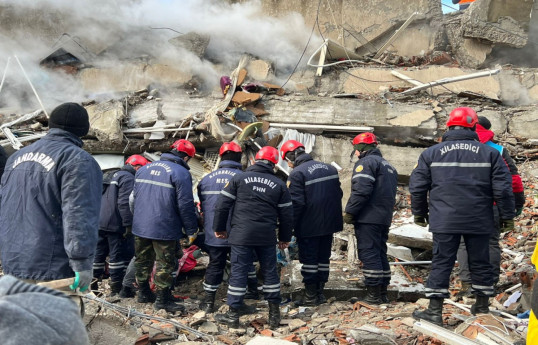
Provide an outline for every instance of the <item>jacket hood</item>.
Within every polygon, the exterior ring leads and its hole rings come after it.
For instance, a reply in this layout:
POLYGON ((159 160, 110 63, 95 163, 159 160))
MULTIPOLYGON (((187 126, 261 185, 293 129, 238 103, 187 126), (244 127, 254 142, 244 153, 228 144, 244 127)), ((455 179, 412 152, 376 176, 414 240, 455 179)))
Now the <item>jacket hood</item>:
POLYGON ((255 164, 247 168, 246 171, 250 171, 264 173, 270 174, 274 175, 273 167, 268 164, 261 162, 256 162, 255 164))
POLYGON ((479 138, 476 132, 474 131, 469 130, 465 129, 452 129, 454 130, 449 130, 443 135, 442 139, 443 143, 445 141, 469 140, 472 140, 479 141, 479 138))
POLYGON ((361 153, 359 159, 361 159, 367 156, 372 155, 376 155, 382 157, 381 151, 377 148, 375 148, 370 150, 362 152, 361 153))
POLYGON ((41 139, 47 140, 60 141, 66 141, 70 142, 79 147, 83 147, 83 143, 81 139, 76 135, 68 131, 58 128, 50 128, 46 136, 41 139))
POLYGON ((132 165, 128 164, 124 165, 121 169, 121 170, 126 171, 134 175, 136 174, 136 171, 132 165))
POLYGON ((241 163, 229 160, 225 160, 220 162, 218 168, 228 168, 242 170, 242 165, 241 163))
POLYGON ((494 132, 485 128, 479 124, 477 124, 476 127, 476 132, 478 136, 481 143, 485 143, 492 140, 494 137, 494 132))
POLYGON ((305 162, 312 160, 313 160, 312 156, 311 155, 307 153, 304 153, 300 155, 295 159, 294 166, 296 167, 300 165, 305 162))
POLYGON ((183 159, 176 155, 171 153, 163 153, 160 159, 166 161, 170 161, 174 163, 178 164, 182 166, 188 170, 190 170, 190 168, 189 166, 183 159))

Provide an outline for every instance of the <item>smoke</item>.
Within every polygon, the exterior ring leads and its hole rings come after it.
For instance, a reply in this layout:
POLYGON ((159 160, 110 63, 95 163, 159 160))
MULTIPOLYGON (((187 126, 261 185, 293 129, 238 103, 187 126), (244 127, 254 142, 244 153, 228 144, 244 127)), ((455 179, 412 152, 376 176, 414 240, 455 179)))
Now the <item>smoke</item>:
MULTIPOLYGON (((39 61, 53 52, 52 45, 65 33, 97 56, 90 64, 100 67, 120 68, 120 64, 148 62, 165 64, 200 77, 208 88, 216 86, 220 76, 234 68, 242 54, 247 53, 273 62, 278 75, 285 79, 298 60, 309 37, 311 28, 306 27, 301 15, 294 13, 278 18, 266 16, 260 1, 252 1, 232 4, 217 0, 121 0, 117 1, 101 0, 3 0, 0 9, 0 72, 3 73, 8 57, 17 55, 46 106, 51 107, 63 101, 82 101, 94 96, 82 88, 76 77, 68 74, 39 67, 39 61), (210 42, 205 55, 211 62, 170 44, 168 40, 188 32, 210 35, 210 42)), ((16 61, 12 57, 3 89, 0 94, 0 107, 4 107, 27 110, 39 107, 16 61)), ((310 45, 316 49, 317 41, 310 45)))

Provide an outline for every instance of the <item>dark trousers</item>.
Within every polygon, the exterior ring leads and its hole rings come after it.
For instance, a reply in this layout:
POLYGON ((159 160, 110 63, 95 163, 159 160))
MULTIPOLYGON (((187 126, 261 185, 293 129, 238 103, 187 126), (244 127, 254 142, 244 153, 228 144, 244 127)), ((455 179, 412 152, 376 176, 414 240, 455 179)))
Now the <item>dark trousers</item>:
MULTIPOLYGON (((231 251, 231 247, 223 247, 209 246, 205 245, 210 258, 206 271, 203 287, 206 292, 212 293, 216 292, 223 280, 224 271, 226 266, 226 261, 231 251)), ((250 268, 248 270, 248 277, 247 284, 249 289, 257 290, 257 280, 256 271, 254 266, 251 262, 250 268)))
POLYGON ((327 283, 329 276, 329 270, 331 250, 333 238, 333 234, 321 236, 297 238, 297 242, 299 251, 299 260, 302 265, 301 269, 301 273, 303 277, 303 283, 308 284, 327 283))
POLYGON ((377 224, 357 223, 355 226, 355 233, 357 240, 358 256, 363 265, 363 274, 365 278, 365 286, 378 286, 376 285, 387 286, 390 284, 391 274, 390 267, 387 256, 387 248, 386 244, 388 237, 389 227, 377 224))
POLYGON ((253 259, 253 251, 257 255, 260 265, 260 269, 263 273, 264 282, 263 283, 263 290, 265 299, 270 303, 281 303, 280 284, 280 280, 277 271, 276 249, 275 245, 265 246, 240 246, 232 245, 231 250, 231 275, 228 288, 227 297, 227 304, 234 309, 240 307, 243 303, 244 296, 247 290, 247 285, 248 273, 252 265, 253 259))
MULTIPOLYGON (((498 282, 500 273, 501 249, 499 244, 500 220, 499 212, 497 206, 494 206, 493 209, 495 228, 489 240, 489 253, 490 263, 492 267, 494 280, 494 285, 498 282)), ((462 282, 471 282, 471 276, 469 266, 468 252, 462 237, 457 255, 457 259, 459 267, 459 276, 462 282)))
POLYGON ((156 268, 156 272, 154 277, 154 281, 157 289, 160 290, 172 287, 173 283, 173 273, 177 265, 178 260, 176 256, 178 247, 178 241, 170 240, 171 241, 157 240, 153 240, 135 236, 135 259, 136 279, 139 284, 149 282, 155 261, 156 268))
MULTIPOLYGON (((432 268, 426 286, 426 298, 449 298, 449 293, 448 289, 450 277, 456 258, 462 234, 447 234, 433 233, 433 251, 432 268)), ((472 292, 481 296, 494 296, 492 268, 489 259, 489 243, 490 235, 472 235, 464 234, 463 238, 468 251, 469 267, 471 275, 472 288, 472 292)))
POLYGON ((106 258, 109 256, 109 270, 111 283, 121 283, 125 274, 126 269, 130 261, 134 255, 134 239, 132 235, 128 236, 124 239, 123 234, 114 232, 104 231, 99 231, 99 235, 95 255, 93 266, 93 273, 94 277, 99 278, 105 273, 106 258))

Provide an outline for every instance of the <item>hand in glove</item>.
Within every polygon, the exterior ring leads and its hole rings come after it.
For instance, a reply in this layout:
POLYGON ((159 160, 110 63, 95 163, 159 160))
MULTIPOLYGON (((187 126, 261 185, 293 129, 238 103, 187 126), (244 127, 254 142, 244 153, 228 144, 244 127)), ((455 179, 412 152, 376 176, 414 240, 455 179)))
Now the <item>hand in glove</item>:
POLYGON ((354 222, 354 216, 352 214, 346 213, 345 213, 343 217, 344 222, 347 224, 353 224, 354 222))
POLYGON ((125 233, 123 234, 123 238, 125 239, 131 236, 132 236, 132 226, 128 226, 126 227, 125 228, 125 233))
POLYGON ((523 207, 516 209, 516 217, 521 215, 523 210, 523 207))
POLYGON ((415 215, 414 218, 414 223, 422 227, 426 227, 428 224, 428 216, 423 216, 415 215))
POLYGON ((195 241, 197 237, 197 233, 194 234, 189 236, 188 235, 189 242, 188 240, 189 245, 192 245, 194 241, 195 241))
POLYGON ((514 221, 513 219, 508 219, 506 220, 501 220, 500 225, 500 232, 505 232, 514 230, 515 226, 514 221))
POLYGON ((90 285, 93 278, 93 270, 85 270, 87 271, 75 272, 75 279, 74 283, 69 287, 73 290, 74 290, 78 288, 80 292, 83 292, 87 290, 90 285))

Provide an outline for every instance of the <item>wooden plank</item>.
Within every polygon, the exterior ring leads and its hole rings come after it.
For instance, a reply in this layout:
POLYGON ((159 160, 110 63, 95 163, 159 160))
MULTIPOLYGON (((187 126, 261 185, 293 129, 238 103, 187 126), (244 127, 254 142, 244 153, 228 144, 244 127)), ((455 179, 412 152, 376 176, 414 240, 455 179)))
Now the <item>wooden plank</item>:
POLYGON ((325 44, 322 48, 320 54, 318 64, 319 68, 318 66, 316 73, 316 76, 320 76, 322 75, 323 67, 322 67, 325 63, 326 56, 327 50, 327 44, 325 44))

